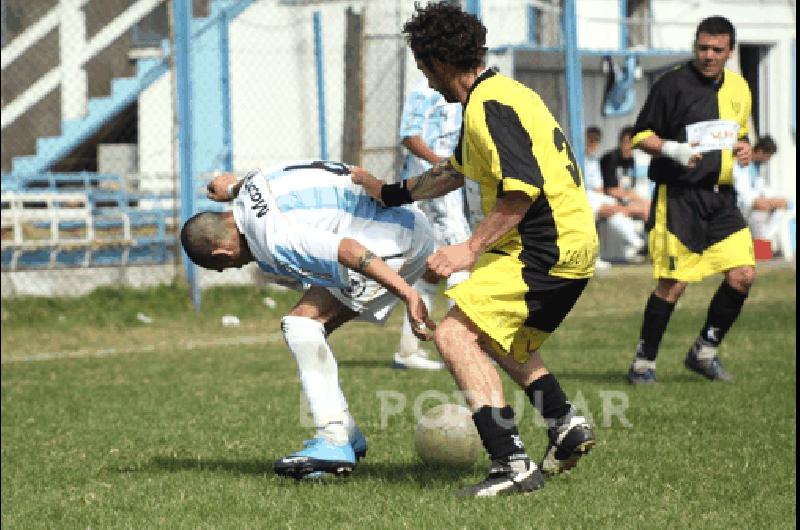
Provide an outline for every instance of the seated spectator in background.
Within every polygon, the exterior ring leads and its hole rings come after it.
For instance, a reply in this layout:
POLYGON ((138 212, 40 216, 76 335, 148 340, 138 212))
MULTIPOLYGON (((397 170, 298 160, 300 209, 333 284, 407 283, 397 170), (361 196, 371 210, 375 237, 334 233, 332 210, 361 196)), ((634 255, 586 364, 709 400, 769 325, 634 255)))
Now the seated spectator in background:
POLYGON ((753 148, 752 162, 746 166, 734 165, 734 182, 738 205, 749 225, 754 239, 770 240, 773 249, 778 250, 787 261, 791 260, 794 254, 790 230, 790 220, 795 218, 796 212, 787 199, 767 196, 769 192, 764 178, 761 174, 761 166, 768 162, 777 151, 777 146, 772 137, 766 135, 759 139, 753 148))
POLYGON ((649 215, 650 205, 649 199, 641 197, 636 191, 635 172, 635 164, 632 147, 632 127, 625 127, 620 131, 618 147, 604 154, 600 161, 604 191, 608 195, 614 197, 624 205, 630 207, 630 213, 633 217, 646 221, 649 215))
MULTIPOLYGON (((623 242, 623 256, 626 261, 636 261, 640 253, 644 248, 645 242, 634 219, 640 212, 621 202, 616 198, 605 193, 601 168, 601 164, 597 157, 602 135, 601 130, 595 126, 589 126, 586 132, 586 148, 584 182, 590 205, 594 213, 597 222, 603 221, 608 224, 609 234, 620 238, 623 242)), ((605 268, 611 266, 606 262, 600 260, 601 264, 596 263, 596 267, 605 268)))

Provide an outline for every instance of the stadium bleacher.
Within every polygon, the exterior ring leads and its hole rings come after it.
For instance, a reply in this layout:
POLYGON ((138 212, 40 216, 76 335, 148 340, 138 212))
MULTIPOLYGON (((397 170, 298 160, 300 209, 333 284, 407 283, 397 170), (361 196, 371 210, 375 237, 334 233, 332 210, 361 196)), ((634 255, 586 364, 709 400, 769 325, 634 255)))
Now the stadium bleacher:
POLYGON ((163 264, 174 262, 177 209, 173 193, 166 191, 150 191, 130 190, 125 178, 116 174, 100 174, 91 172, 69 173, 48 173, 23 176, 2 175, 2 271, 50 268, 163 264))

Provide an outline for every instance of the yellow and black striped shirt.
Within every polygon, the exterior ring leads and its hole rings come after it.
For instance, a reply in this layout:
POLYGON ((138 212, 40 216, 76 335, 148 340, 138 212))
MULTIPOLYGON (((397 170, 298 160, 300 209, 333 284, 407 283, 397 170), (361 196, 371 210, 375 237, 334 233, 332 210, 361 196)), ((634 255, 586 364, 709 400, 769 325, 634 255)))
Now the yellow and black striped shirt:
POLYGON ((488 70, 479 77, 471 88, 465 105, 460 140, 450 161, 457 170, 479 185, 482 212, 486 215, 493 209, 497 198, 507 191, 522 191, 531 198, 532 204, 519 225, 499 239, 487 250, 516 256, 532 271, 564 278, 591 278, 598 247, 594 217, 585 192, 579 167, 560 127, 538 95, 534 91, 510 78, 488 70))
MULTIPOLYGON (((712 124, 716 122, 731 122, 739 125, 738 139, 748 139, 748 121, 751 110, 751 94, 746 81, 739 75, 728 69, 724 70, 721 82, 708 79, 695 69, 692 62, 688 62, 664 74, 653 86, 634 126, 633 145, 654 134, 665 140, 688 142, 687 127, 698 124, 712 124)), ((719 149, 706 152, 694 168, 685 167, 667 157, 653 157, 647 174, 652 181, 669 185, 708 188, 718 184, 732 184, 734 157, 732 149, 719 149)))

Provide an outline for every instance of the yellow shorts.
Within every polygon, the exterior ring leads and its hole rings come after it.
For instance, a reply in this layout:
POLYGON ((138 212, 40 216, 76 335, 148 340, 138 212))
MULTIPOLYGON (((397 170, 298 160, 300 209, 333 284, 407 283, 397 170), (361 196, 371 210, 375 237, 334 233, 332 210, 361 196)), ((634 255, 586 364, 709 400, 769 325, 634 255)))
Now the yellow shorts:
POLYGON ((570 311, 588 283, 588 279, 568 279, 530 271, 516 258, 508 255, 488 252, 480 257, 468 280, 460 283, 445 292, 484 334, 492 339, 492 347, 499 356, 510 353, 517 362, 524 363, 542 345, 570 311))
POLYGON ((650 253, 653 264, 653 276, 658 279, 662 278, 688 282, 699 281, 708 276, 743 266, 751 266, 755 264, 752 238, 748 227, 736 204, 735 194, 730 187, 724 186, 717 190, 705 189, 669 187, 661 183, 656 191, 649 235, 650 253))

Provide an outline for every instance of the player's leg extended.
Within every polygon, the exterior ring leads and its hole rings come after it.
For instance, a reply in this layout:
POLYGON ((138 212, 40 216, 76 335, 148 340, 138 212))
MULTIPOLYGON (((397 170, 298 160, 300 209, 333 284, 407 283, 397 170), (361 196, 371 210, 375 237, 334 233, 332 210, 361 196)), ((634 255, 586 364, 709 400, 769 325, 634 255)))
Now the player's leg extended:
POLYGON ((659 347, 677 301, 685 290, 687 283, 667 278, 660 278, 658 282, 656 288, 647 301, 645 308, 639 341, 634 358, 627 375, 628 381, 635 384, 656 382, 655 368, 659 347))
POLYGON ((501 380, 489 357, 479 344, 480 331, 456 305, 449 312, 436 329, 434 340, 445 362, 473 412, 473 419, 484 446, 492 461, 490 471, 486 479, 480 483, 463 490, 462 494, 469 496, 494 496, 500 494, 523 493, 544 487, 544 479, 536 464, 530 461, 518 432, 513 409, 505 403, 501 380))
POLYGON ((756 276, 755 268, 750 266, 743 266, 726 271, 725 278, 714 295, 709 306, 706 320, 697 339, 687 355, 685 362, 686 367, 698 373, 711 380, 729 381, 733 379, 733 375, 722 367, 718 353, 718 349, 723 339, 738 317, 756 276))
POLYGON ((304 394, 308 402, 317 432, 314 438, 305 442, 305 448, 275 462, 275 473, 296 478, 318 476, 322 473, 345 474, 351 472, 356 462, 356 452, 364 454, 366 450, 366 441, 349 413, 347 403, 338 382, 338 366, 326 338, 328 334, 357 315, 354 311, 346 308, 325 289, 312 287, 304 295, 295 307, 281 322, 282 331, 288 347, 295 358, 304 394))
POLYGON ((595 444, 594 434, 586 418, 580 415, 568 400, 557 379, 545 366, 538 350, 531 353, 527 361, 522 363, 510 355, 493 355, 498 363, 520 387, 524 389, 531 403, 543 417, 548 427, 548 446, 541 463, 542 471, 548 476, 567 471, 576 465, 580 457, 588 453, 595 444))

